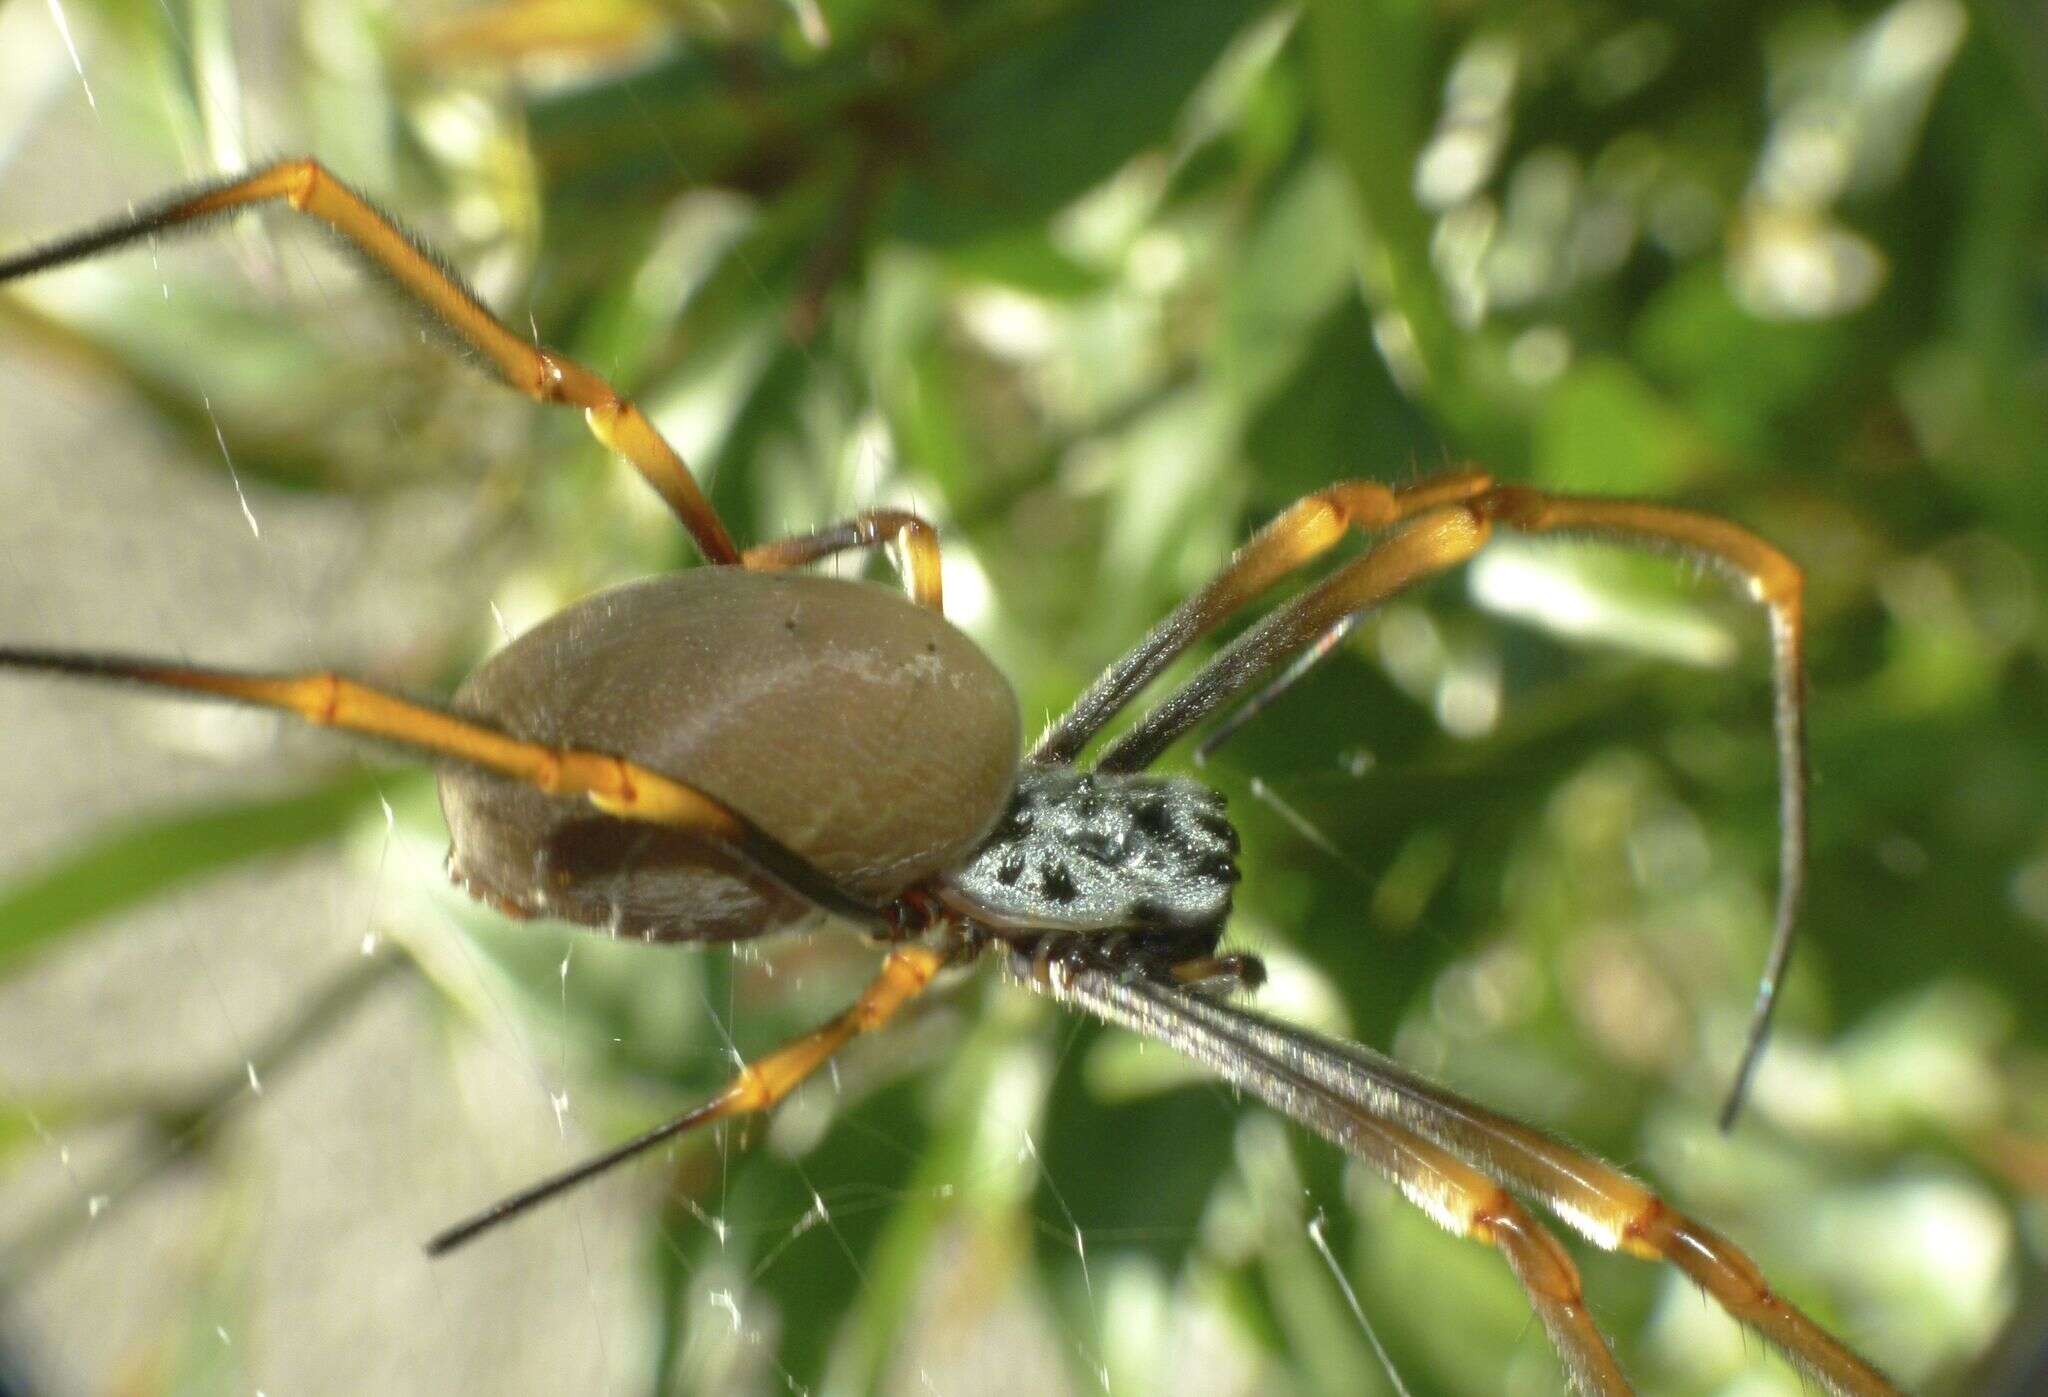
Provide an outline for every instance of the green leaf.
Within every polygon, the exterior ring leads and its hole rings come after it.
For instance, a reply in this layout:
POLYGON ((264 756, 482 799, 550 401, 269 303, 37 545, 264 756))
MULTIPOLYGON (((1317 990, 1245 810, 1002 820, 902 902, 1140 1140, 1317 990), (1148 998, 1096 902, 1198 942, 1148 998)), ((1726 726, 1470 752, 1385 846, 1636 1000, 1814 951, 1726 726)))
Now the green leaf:
POLYGON ((1535 461, 1538 482, 1548 486, 1627 495, 1664 495, 1678 490, 1723 454, 1687 414, 1667 400, 1624 360, 1603 358, 1588 359, 1573 369, 1548 398, 1538 424, 1535 461))
POLYGON ((934 96, 923 114, 940 157, 899 202, 891 231, 920 243, 947 244, 1031 225, 1061 209, 1147 148, 1167 139, 1190 94, 1259 7, 1240 0, 1126 0, 1122 4, 1089 6, 1018 41, 934 96))
POLYGON ((110 915, 140 905, 175 888, 257 859, 301 848, 342 832, 374 805, 381 787, 405 778, 358 772, 293 795, 190 808, 116 828, 89 839, 48 867, 0 887, 0 976, 12 973, 36 953, 110 915))
POLYGON ((1066 255, 1043 230, 1025 225, 946 251, 946 266, 966 283, 991 283, 1050 299, 1075 299, 1099 292, 1108 285, 1107 275, 1066 255))

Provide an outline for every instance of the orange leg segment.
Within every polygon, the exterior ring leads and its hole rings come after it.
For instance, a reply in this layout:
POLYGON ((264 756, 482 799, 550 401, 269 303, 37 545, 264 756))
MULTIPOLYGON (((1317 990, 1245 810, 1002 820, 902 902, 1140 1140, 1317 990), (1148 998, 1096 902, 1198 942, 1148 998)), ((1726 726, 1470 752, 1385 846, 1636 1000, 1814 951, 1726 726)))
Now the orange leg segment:
POLYGON ((1187 990, 1168 977, 1144 976, 1083 942, 1059 956, 1008 955, 1011 976, 1058 999, 1173 1047, 1384 1173, 1410 1201, 1451 1232, 1499 1247, 1522 1279, 1579 1392, 1627 1392, 1585 1308, 1576 1272, 1554 1239, 1521 1211, 1507 1190, 1532 1199, 1602 1249, 1670 1263, 1699 1283, 1731 1316, 1757 1330, 1821 1389, 1838 1397, 1897 1397, 1897 1390, 1883 1375, 1773 1290, 1754 1261, 1725 1239, 1672 1208, 1642 1184, 1599 1158, 1430 1083, 1382 1054, 1187 990))
MULTIPOLYGON (((1686 1273, 1736 1319, 1758 1331, 1823 1390, 1844 1397, 1895 1397, 1897 1389, 1877 1370, 1770 1287, 1757 1263, 1724 1237, 1683 1214, 1637 1180, 1599 1158, 1445 1090, 1361 1045, 1344 1043, 1332 1053, 1293 1056, 1295 1069, 1321 1086, 1370 1103, 1374 1118, 1391 1119, 1506 1186, 1533 1196, 1561 1220, 1603 1249, 1670 1263, 1686 1273)), ((1300 1037, 1298 1030, 1262 1028, 1262 1047, 1300 1037)))
POLYGON ((1375 1164, 1407 1198, 1453 1235, 1484 1243, 1498 1250, 1528 1295, 1532 1307, 1563 1364, 1574 1391, 1588 1397, 1628 1397, 1633 1391, 1587 1307, 1579 1273, 1559 1240, 1492 1179, 1408 1129, 1361 1112, 1330 1110, 1320 1118, 1302 1118, 1356 1157, 1375 1164))
POLYGON ((1463 1148, 1445 1139, 1446 1146, 1474 1157, 1487 1172, 1540 1197, 1550 1209, 1600 1246, 1648 1259, 1666 1261, 1684 1271, 1738 1321, 1753 1327, 1825 1391, 1853 1397, 1889 1397, 1897 1391, 1886 1378, 1774 1290, 1753 1260, 1728 1240, 1673 1208, 1652 1191, 1619 1170, 1535 1130, 1462 1101, 1454 1102, 1425 1087, 1439 1106, 1455 1104, 1457 1114, 1430 1112, 1432 1128, 1417 1126, 1425 1135, 1462 1138, 1463 1148))
POLYGON ((536 401, 569 404, 583 409, 590 431, 606 446, 628 460, 668 502, 710 563, 737 563, 740 552, 681 458, 641 411, 592 370, 515 334, 450 271, 366 200, 314 160, 294 158, 180 197, 104 226, 0 261, 0 283, 84 258, 101 251, 245 207, 278 201, 329 226, 467 345, 489 361, 508 384, 536 401))
POLYGON ((560 797, 581 798, 612 817, 686 830, 729 852, 819 907, 871 926, 886 926, 882 909, 839 888, 830 877, 724 803, 684 783, 610 754, 524 741, 482 723, 392 695, 329 672, 266 675, 188 666, 147 659, 81 655, 69 652, 0 648, 0 667, 137 683, 150 687, 241 702, 290 713, 315 726, 333 727, 479 767, 560 797))
POLYGON ((1097 731, 1187 648, 1289 574, 1319 559, 1353 530, 1376 533, 1437 506, 1472 499, 1491 487, 1491 478, 1477 471, 1458 471, 1393 488, 1370 480, 1348 480, 1305 496, 1278 515, 1236 551, 1223 571, 1161 621, 1135 648, 1104 671, 1033 747, 1030 760, 1047 763, 1071 762, 1097 731))
POLYGON ((1806 798, 1809 776, 1805 724, 1803 573, 1784 553, 1745 529, 1711 515, 1646 503, 1548 494, 1516 487, 1494 487, 1475 506, 1505 526, 1527 533, 1561 532, 1607 538, 1637 546, 1672 548, 1738 579, 1767 611, 1771 622, 1775 733, 1780 776, 1779 875, 1772 941, 1758 989, 1744 1051, 1721 1113, 1722 1129, 1731 1128, 1758 1062, 1793 948, 1796 920, 1803 895, 1808 825, 1806 798))
POLYGON ((1466 561, 1485 544, 1493 528, 1486 516, 1465 505, 1446 505, 1423 514, 1236 638, 1185 684, 1105 749, 1096 764, 1104 770, 1133 771, 1149 765, 1175 740, 1273 669, 1310 647, 1347 616, 1376 607, 1413 584, 1466 561))
POLYGON ((427 1254, 440 1257, 486 1230, 519 1215, 635 1155, 691 1129, 733 1116, 770 1110, 856 1036, 883 1026, 910 1001, 925 991, 952 957, 948 949, 904 944, 891 951, 879 971, 851 1006, 821 1027, 787 1043, 740 1070, 724 1090, 700 1106, 614 1148, 515 1193, 473 1217, 436 1235, 426 1245, 427 1254))
POLYGON ((812 533, 780 539, 746 548, 739 558, 742 565, 752 570, 777 571, 802 566, 848 551, 900 543, 905 554, 905 585, 915 602, 943 615, 941 552, 935 529, 919 515, 899 509, 872 510, 812 533))

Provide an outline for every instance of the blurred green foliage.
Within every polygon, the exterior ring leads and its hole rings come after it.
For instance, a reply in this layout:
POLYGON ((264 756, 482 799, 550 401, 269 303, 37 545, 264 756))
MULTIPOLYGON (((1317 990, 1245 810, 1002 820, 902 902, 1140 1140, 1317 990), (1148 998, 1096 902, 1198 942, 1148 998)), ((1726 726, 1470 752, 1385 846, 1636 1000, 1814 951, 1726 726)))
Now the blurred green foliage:
MULTIPOLYGON (((1084 682, 1292 497, 1350 474, 1402 480, 1469 458, 1513 482, 1682 502, 1756 527, 1809 568, 1815 837, 1803 943, 1751 1113, 1732 1138, 1712 1130, 1766 939, 1777 833, 1761 619, 1710 580, 1592 546, 1501 542, 1472 568, 1386 610, 1208 765, 1246 830, 1237 943, 1272 958, 1276 1007, 1389 1049, 1461 1089, 1619 1159, 1754 1251, 1776 1283, 1918 1390, 1970 1392, 2048 1247, 2048 617, 2048 43, 2025 7, 2000 3, 1419 5, 1409 0, 805 0, 596 6, 573 38, 529 2, 443 26, 403 8, 324 0, 259 50, 215 6, 92 5, 110 120, 162 160, 239 148, 206 84, 212 44, 270 96, 274 122, 432 238, 509 317, 612 376, 672 433, 743 540, 908 500, 941 525, 955 616, 1013 675, 1028 723, 1065 705, 1084 682)), ((1127 1043, 982 983, 847 1065, 843 1119, 756 1130, 754 1149, 683 1148, 667 1203, 647 1202, 646 1365, 621 1390, 972 1390, 1041 1375, 1074 1391, 1379 1391, 1386 1379, 1307 1227, 1313 1213, 1412 1390, 1553 1391, 1557 1370, 1497 1257, 1443 1236, 1374 1180, 1127 1043)), ((216 422, 245 479, 354 500, 429 485, 477 502, 474 569, 517 623, 600 584, 690 562, 685 541, 570 419, 473 385, 451 355, 273 288, 208 280, 165 323, 153 267, 129 265, 90 296, 0 298, 9 323, 132 387, 207 462, 216 422)), ((795 995, 748 960, 580 947, 576 993, 557 985, 564 938, 459 911, 534 1014, 571 1021, 582 1127, 606 1139, 705 1092, 727 1063, 673 1006, 729 1003, 741 1047, 759 1049, 836 1007, 862 955, 821 938, 768 953, 819 974, 795 995)), ((155 840, 119 834, 0 892, 0 908, 58 907, 0 944, 84 933, 81 908, 151 891, 172 848, 188 874, 328 833, 340 800, 382 823, 362 789, 313 775, 292 820, 170 811, 155 840)), ((1799 1391, 1671 1275, 1580 1251, 1597 1316, 1650 1392, 1799 1391)), ((445 689, 492 639, 488 614, 432 618, 389 678, 445 689)), ((47 230, 37 210, 0 204, 9 237, 47 230)), ((440 838, 424 801, 400 800, 412 838, 440 838)))

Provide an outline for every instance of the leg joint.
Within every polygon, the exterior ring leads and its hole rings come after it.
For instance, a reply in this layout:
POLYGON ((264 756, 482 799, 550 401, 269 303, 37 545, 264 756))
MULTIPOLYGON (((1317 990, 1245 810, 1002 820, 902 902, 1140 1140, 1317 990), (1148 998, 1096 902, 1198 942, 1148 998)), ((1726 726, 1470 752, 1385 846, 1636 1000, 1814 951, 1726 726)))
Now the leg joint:
POLYGON ((304 212, 312 202, 319 185, 324 180, 331 180, 332 176, 318 161, 309 157, 302 157, 286 162, 278 168, 285 181, 287 201, 293 209, 304 212))

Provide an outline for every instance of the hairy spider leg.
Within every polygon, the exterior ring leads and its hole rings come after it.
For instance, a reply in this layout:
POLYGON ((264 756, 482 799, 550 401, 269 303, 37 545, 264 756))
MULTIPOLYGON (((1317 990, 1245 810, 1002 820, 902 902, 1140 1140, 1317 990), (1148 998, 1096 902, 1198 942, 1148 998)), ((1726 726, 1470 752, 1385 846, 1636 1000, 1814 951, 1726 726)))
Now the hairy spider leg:
POLYGON ((1526 1192, 1577 1232, 1604 1249, 1673 1264, 1700 1285, 1734 1318, 1752 1327, 1824 1390, 1842 1397, 1895 1397, 1897 1390, 1885 1377, 1772 1289, 1752 1259, 1723 1237, 1683 1214, 1636 1180, 1598 1158, 1444 1090, 1361 1045, 1328 1038, 1152 977, 1121 973, 1083 960, 1054 963, 1051 974, 1014 954, 1011 973, 1060 999, 1178 1049, 1385 1172, 1407 1197, 1453 1233, 1489 1241, 1506 1251, 1582 1393, 1628 1392, 1618 1373, 1603 1379, 1597 1362, 1606 1349, 1585 1310, 1571 1263, 1558 1250, 1555 1267, 1544 1264, 1540 1252, 1557 1249, 1556 1241, 1513 1208, 1504 1188, 1526 1192))
POLYGON ((913 601, 943 615, 941 550, 935 529, 917 513, 894 509, 880 509, 865 512, 808 534, 794 535, 746 548, 740 556, 741 565, 755 571, 778 571, 803 566, 847 551, 901 544, 905 559, 905 586, 913 601))
POLYGON ((1496 523, 1522 533, 1594 536, 1640 548, 1674 551, 1738 579, 1770 619, 1780 818, 1779 872, 1772 935, 1744 1047, 1720 1116, 1723 1130, 1732 1126, 1760 1058, 1793 949, 1804 886, 1808 834, 1805 717, 1803 573, 1785 554, 1750 531, 1714 516, 1670 506, 1555 494, 1497 483, 1481 471, 1458 471, 1395 488, 1352 480, 1303 497, 1255 535, 1213 579, 1106 670, 1040 740, 1030 758, 1042 762, 1071 760, 1097 731, 1185 649, 1282 578, 1325 553, 1349 531, 1407 526, 1244 634, 1106 750, 1099 763, 1110 770, 1142 768, 1204 717, 1248 692, 1254 713, 1307 671, 1300 659, 1330 654, 1351 617, 1426 577, 1468 561, 1496 523), (1400 556, 1374 562, 1387 549, 1400 556), (1276 681, 1265 676, 1286 665, 1276 681))
POLYGON ((1429 511, 1384 538, 1374 548, 1343 565, 1309 590, 1268 614, 1225 646, 1189 679, 1102 750, 1096 766, 1107 771, 1137 771, 1149 766, 1178 738, 1315 642, 1346 616, 1376 607, 1413 584, 1463 563, 1477 552, 1491 535, 1492 521, 1467 505, 1448 505, 1429 511))
POLYGON ((884 907, 860 898, 726 804, 689 785, 611 754, 520 740, 484 723, 396 696, 327 671, 267 674, 197 667, 153 659, 0 647, 0 667, 138 684, 174 692, 236 701, 289 713, 315 726, 334 727, 488 770, 554 796, 584 799, 608 816, 688 831, 823 909, 881 932, 893 929, 884 907))
POLYGON ((430 1239, 425 1248, 429 1256, 443 1256, 484 1232, 679 1134, 721 1119, 770 1110, 856 1036, 873 1031, 890 1021, 907 1003, 925 991, 958 950, 907 943, 893 948, 872 980, 848 1008, 823 1025, 742 1066, 724 1090, 701 1105, 630 1140, 516 1192, 430 1239))
MULTIPOLYGON (((856 896, 730 807, 693 787, 613 755, 516 739, 488 725, 391 695, 327 671, 274 675, 201 668, 145 659, 0 647, 0 667, 132 683, 197 696, 230 700, 290 713, 315 726, 333 727, 480 767, 560 797, 582 797, 610 816, 685 830, 732 855, 820 908, 883 932, 895 929, 884 908, 856 896)), ((899 943, 855 1003, 835 1019, 742 1068, 725 1090, 702 1106, 564 1172, 525 1189, 431 1240, 427 1250, 435 1256, 685 1130, 723 1118, 772 1108, 854 1036, 879 1027, 926 987, 958 949, 899 943)))
POLYGON ((1193 759, 1198 767, 1202 766, 1237 733, 1256 719, 1288 690, 1331 655, 1363 621, 1367 613, 1352 613, 1336 623, 1296 656, 1274 677, 1241 703, 1206 733, 1194 750, 1193 759))
POLYGON ((933 526, 915 514, 899 510, 872 510, 825 529, 740 550, 679 455, 639 409, 591 369, 514 334, 426 244, 406 234, 387 216, 315 160, 287 160, 228 182, 190 191, 95 229, 35 247, 0 263, 0 283, 72 262, 150 235, 187 227, 246 206, 279 201, 326 224, 463 342, 491 362, 505 382, 535 400, 582 407, 593 435, 635 467, 657 490, 687 528, 707 561, 771 571, 792 568, 855 548, 877 547, 900 541, 907 556, 907 587, 915 601, 942 611, 939 543, 933 526))
POLYGON ((1732 1128, 1760 1058, 1793 950, 1806 873, 1808 834, 1807 792, 1810 780, 1806 733, 1804 575, 1798 566, 1773 545, 1729 521, 1696 512, 1648 503, 1555 495, 1519 487, 1496 487, 1472 504, 1505 526, 1524 533, 1564 533, 1606 538, 1641 548, 1674 550, 1737 580, 1770 617, 1774 727, 1779 773, 1779 872, 1771 942, 1758 986, 1742 1054, 1718 1121, 1723 1131, 1732 1128))
MULTIPOLYGON (((1601 1159, 1538 1130, 1452 1094, 1361 1044, 1328 1041, 1249 1011, 1229 1009, 1230 1017, 1245 1024, 1244 1038, 1269 1053, 1296 1050, 1291 1056, 1304 1076, 1402 1124, 1460 1157, 1502 1184, 1528 1192, 1569 1226, 1603 1249, 1674 1264, 1710 1294, 1734 1317, 1754 1328, 1827 1391, 1864 1397, 1896 1392, 1887 1379, 1771 1288, 1755 1261, 1731 1242, 1676 1209, 1642 1183, 1601 1159)), ((1203 1016, 1210 1005, 1191 1011, 1203 1016)))
POLYGON ((1182 1012, 1188 1001, 1217 1002, 1178 983, 1175 975, 1116 965, 1103 948, 1070 940, 1051 952, 1010 951, 1006 964, 1013 977, 1069 1007, 1078 1007, 1125 1029, 1167 1044, 1378 1170, 1412 1203, 1452 1234, 1496 1247, 1528 1294, 1533 1309, 1572 1378, 1574 1390, 1592 1397, 1625 1397, 1632 1391, 1586 1305, 1579 1272, 1558 1239, 1494 1181, 1452 1153, 1379 1113, 1362 1110, 1303 1073, 1289 1058, 1227 1027, 1245 1011, 1221 1004, 1215 1021, 1182 1012))
POLYGON ((327 225, 462 342, 490 362, 507 384, 536 401, 581 407, 593 436, 636 468, 670 505, 709 563, 737 563, 741 554, 723 523, 679 455, 642 412, 593 370, 512 332, 445 263, 317 161, 303 158, 283 161, 230 180, 183 193, 93 229, 37 246, 0 262, 0 283, 82 259, 112 248, 253 205, 280 202, 327 225))
POLYGON ((1222 571, 1173 610, 1124 655, 1110 664, 1039 738, 1028 760, 1050 764, 1072 762, 1097 732, 1186 649, 1284 578, 1317 560, 1354 530, 1376 533, 1438 506, 1472 499, 1489 489, 1492 479, 1479 471, 1456 471, 1393 487, 1371 480, 1347 480, 1302 497, 1270 521, 1237 550, 1222 571))

